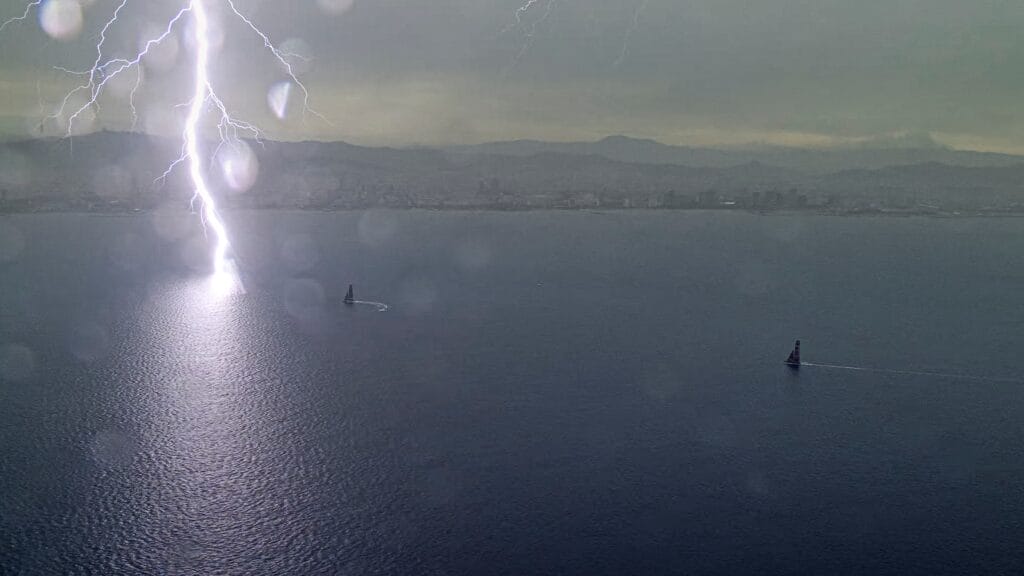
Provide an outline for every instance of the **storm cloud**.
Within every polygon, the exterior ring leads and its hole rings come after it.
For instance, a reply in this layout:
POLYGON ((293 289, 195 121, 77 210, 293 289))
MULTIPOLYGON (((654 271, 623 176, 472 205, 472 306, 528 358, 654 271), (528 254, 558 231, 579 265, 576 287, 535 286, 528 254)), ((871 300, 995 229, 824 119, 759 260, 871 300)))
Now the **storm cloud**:
MULTIPOLYGON (((648 137, 675 144, 720 145, 763 143, 815 146, 884 141, 938 143, 963 148, 1024 151, 1024 127, 1013 111, 1024 87, 1023 3, 1002 1, 922 0, 538 0, 517 18, 520 0, 304 0, 298 1, 238 0, 237 4, 275 40, 303 57, 295 60, 312 95, 311 102, 331 123, 303 114, 292 91, 288 114, 276 119, 266 95, 284 76, 252 33, 222 16, 223 43, 217 55, 215 77, 230 102, 242 115, 262 123, 271 138, 344 140, 365 144, 438 144, 526 138, 554 140, 596 139, 611 134, 648 137)), ((83 27, 75 37, 59 41, 44 33, 35 14, 0 34, 0 126, 7 137, 28 135, 75 79, 53 70, 54 65, 75 69, 87 67, 96 54, 90 52, 102 24, 118 3, 96 0, 83 6, 83 27)), ((177 124, 171 106, 187 99, 187 36, 180 30, 162 62, 145 67, 138 129, 167 133, 177 124)), ((170 2, 128 2, 123 17, 131 23, 110 36, 111 54, 127 54, 174 9, 170 2)), ((123 88, 105 99, 89 129, 131 127, 123 88)), ((23 2, 3 3, 0 20, 21 13, 23 2)), ((223 0, 207 0, 213 10, 223 10, 223 0)))

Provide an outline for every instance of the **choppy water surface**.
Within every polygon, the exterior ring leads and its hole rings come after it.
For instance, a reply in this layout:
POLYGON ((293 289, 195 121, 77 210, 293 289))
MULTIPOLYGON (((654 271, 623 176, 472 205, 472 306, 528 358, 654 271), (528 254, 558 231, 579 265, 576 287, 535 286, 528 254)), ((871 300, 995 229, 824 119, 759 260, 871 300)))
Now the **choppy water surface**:
POLYGON ((187 217, 54 215, 0 217, 0 572, 16 574, 726 574, 749 573, 909 574, 1018 573, 1024 569, 1020 520, 1024 506, 1024 387, 1012 381, 959 380, 912 372, 945 372, 1002 378, 1024 375, 1020 346, 1024 324, 1024 220, 859 219, 707 213, 548 213, 512 214, 388 212, 317 214, 264 212, 231 217, 247 294, 221 294, 205 275, 202 237, 187 217), (806 368, 796 375, 780 364, 797 336, 809 362, 899 369, 905 374, 806 368), (391 305, 387 312, 339 303, 349 282, 360 299, 391 305))

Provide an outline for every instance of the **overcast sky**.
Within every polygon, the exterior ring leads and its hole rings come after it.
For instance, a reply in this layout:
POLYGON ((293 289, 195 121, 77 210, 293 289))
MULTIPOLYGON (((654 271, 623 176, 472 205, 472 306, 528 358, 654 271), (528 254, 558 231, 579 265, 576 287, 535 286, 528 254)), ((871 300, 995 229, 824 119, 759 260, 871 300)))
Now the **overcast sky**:
MULTIPOLYGON (((276 42, 311 58, 295 61, 310 92, 310 104, 331 122, 304 115, 294 90, 284 120, 275 118, 266 100, 269 89, 285 77, 255 34, 236 24, 225 10, 226 0, 204 0, 220 23, 222 44, 216 56, 213 79, 224 100, 243 117, 263 123, 269 137, 335 139, 374 145, 465 143, 507 139, 592 140, 614 133, 654 138, 668 143, 702 145, 769 143, 813 146, 881 140, 938 142, 960 148, 1024 151, 1024 116, 1015 113, 1024 90, 1024 1, 981 0, 538 0, 516 19, 519 0, 353 0, 246 0, 236 2, 276 42)), ((0 126, 7 135, 28 135, 43 109, 50 111, 73 79, 52 70, 53 65, 84 69, 95 58, 94 39, 119 0, 84 1, 82 30, 59 40, 42 28, 37 12, 0 33, 0 126)), ((174 132, 181 112, 173 106, 188 98, 189 27, 181 26, 168 46, 147 62, 138 99, 140 130, 174 132)), ((126 55, 175 10, 173 0, 128 0, 121 25, 110 28, 110 55, 126 55)), ((127 94, 136 77, 132 75, 102 99, 100 113, 88 127, 128 128, 127 94)), ((26 1, 0 0, 0 19, 21 14, 26 1)))

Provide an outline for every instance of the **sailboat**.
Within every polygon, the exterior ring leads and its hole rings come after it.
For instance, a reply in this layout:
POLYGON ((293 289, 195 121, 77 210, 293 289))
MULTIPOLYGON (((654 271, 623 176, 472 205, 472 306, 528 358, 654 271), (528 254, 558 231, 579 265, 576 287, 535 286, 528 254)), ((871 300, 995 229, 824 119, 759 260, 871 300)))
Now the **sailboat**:
POLYGON ((800 355, 800 340, 796 340, 794 349, 792 350, 785 363, 792 368, 798 369, 801 364, 800 355))
POLYGON ((347 292, 344 298, 343 303, 347 305, 353 305, 355 302, 354 295, 353 286, 354 285, 350 284, 347 292))

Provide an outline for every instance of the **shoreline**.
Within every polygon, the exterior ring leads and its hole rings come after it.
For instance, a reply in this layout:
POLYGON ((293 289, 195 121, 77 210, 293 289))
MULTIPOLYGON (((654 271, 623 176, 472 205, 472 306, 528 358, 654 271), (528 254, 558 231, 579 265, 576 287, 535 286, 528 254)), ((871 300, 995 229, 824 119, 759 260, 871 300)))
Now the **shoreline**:
MULTIPOLYGON (((854 209, 844 210, 809 208, 802 209, 792 208, 772 210, 736 207, 649 208, 645 207, 624 208, 620 207, 571 207, 549 206, 522 207, 464 206, 411 206, 405 207, 383 206, 329 208, 273 207, 260 208, 244 207, 220 210, 226 214, 244 212, 340 213, 378 211, 514 213, 555 212, 572 212, 602 215, 633 213, 678 213, 701 212, 740 213, 764 216, 789 216, 802 215, 848 217, 919 217, 941 219, 976 218, 1015 218, 1024 217, 1024 209, 1017 211, 1004 210, 938 211, 883 209, 854 209)), ((23 215, 87 215, 115 217, 149 215, 159 211, 154 209, 101 210, 55 208, 51 209, 19 210, 0 209, 0 217, 23 215)), ((188 215, 195 213, 182 210, 173 213, 188 215)))

